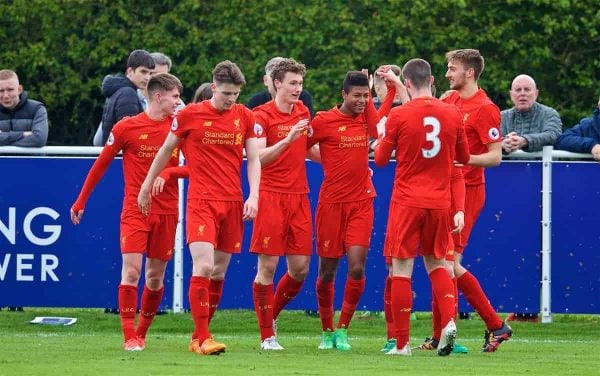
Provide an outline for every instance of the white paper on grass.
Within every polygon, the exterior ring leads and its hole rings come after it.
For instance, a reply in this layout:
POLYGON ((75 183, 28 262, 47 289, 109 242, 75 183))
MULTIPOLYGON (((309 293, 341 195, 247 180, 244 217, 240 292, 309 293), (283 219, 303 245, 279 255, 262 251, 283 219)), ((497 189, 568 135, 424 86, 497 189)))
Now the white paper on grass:
POLYGON ((29 322, 33 324, 54 325, 59 325, 68 326, 73 324, 77 322, 77 318, 59 317, 49 317, 38 316, 29 322))

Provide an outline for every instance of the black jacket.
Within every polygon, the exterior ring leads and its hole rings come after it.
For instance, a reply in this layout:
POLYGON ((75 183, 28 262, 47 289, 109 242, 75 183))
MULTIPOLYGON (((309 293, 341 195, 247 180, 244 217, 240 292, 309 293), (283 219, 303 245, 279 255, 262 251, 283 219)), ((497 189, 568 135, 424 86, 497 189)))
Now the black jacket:
POLYGON ((11 146, 34 147, 41 147, 46 145, 48 134, 48 121, 46 109, 42 103, 28 98, 27 92, 23 91, 20 95, 18 104, 13 109, 8 109, 0 105, 0 146, 10 145, 11 146), (23 134, 28 131, 33 132, 28 137, 23 134))
POLYGON ((124 74, 119 74, 114 76, 107 75, 104 79, 102 85, 102 93, 106 98, 105 104, 102 116, 102 144, 106 143, 109 135, 114 125, 125 116, 133 116, 143 112, 143 108, 138 96, 136 87, 124 74))

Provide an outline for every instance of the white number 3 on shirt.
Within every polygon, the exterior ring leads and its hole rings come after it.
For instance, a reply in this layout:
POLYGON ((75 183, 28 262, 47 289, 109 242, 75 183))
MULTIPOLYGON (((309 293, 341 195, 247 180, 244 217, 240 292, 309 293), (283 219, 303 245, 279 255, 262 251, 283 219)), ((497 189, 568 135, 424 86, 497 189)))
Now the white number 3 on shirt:
POLYGON ((422 148, 422 154, 424 158, 433 158, 440 152, 441 146, 441 142, 438 136, 440 132, 440 123, 438 119, 434 117, 425 117, 423 120, 423 125, 426 127, 431 125, 432 129, 426 133, 426 141, 429 141, 434 145, 429 149, 422 148))

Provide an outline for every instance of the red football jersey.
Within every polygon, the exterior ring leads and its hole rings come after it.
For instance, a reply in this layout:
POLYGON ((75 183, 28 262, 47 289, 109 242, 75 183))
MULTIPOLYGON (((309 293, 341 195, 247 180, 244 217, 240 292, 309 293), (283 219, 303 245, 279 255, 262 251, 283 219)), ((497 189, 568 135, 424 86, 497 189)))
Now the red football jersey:
POLYGON ((243 201, 241 171, 244 147, 246 139, 250 138, 261 137, 263 133, 262 129, 254 124, 254 117, 251 111, 241 104, 236 104, 230 109, 221 113, 211 105, 210 99, 200 103, 190 104, 178 113, 170 131, 183 140, 183 149, 189 171, 189 185, 188 198, 231 201, 243 201))
POLYGON ((451 203, 450 184, 455 159, 464 164, 469 158, 468 144, 465 137, 461 112, 454 106, 446 104, 433 97, 418 97, 400 107, 392 109, 386 123, 386 133, 382 142, 395 147, 397 164, 395 172, 395 177, 392 201, 408 206, 431 209, 448 209, 451 203))
MULTIPOLYGON (((151 120, 144 111, 136 116, 124 118, 114 126, 105 146, 105 149, 110 150, 115 155, 122 150, 123 154, 123 170, 125 186, 123 209, 131 209, 138 210, 137 199, 140 188, 158 151, 162 145, 169 131, 173 118, 168 117, 160 121, 151 120)), ((164 191, 153 199, 150 213, 155 214, 172 214, 178 212, 178 188, 177 179, 166 182, 164 191)), ((166 166, 167 167, 177 166, 179 161, 179 150, 175 149, 166 166)))
MULTIPOLYGON (((277 159, 267 166, 262 167, 261 175, 260 190, 287 193, 308 193, 305 163, 307 148, 307 139, 308 133, 313 131, 309 130, 295 140, 281 153, 277 159)), ((275 102, 272 100, 253 109, 256 123, 264 129, 267 147, 275 144, 286 137, 291 127, 302 120, 311 120, 309 111, 300 100, 294 105, 291 113, 283 113, 276 107, 275 102)))
MULTIPOLYGON (((483 89, 479 89, 471 98, 462 99, 457 91, 453 92, 442 101, 456 105, 461 111, 463 115, 463 120, 471 154, 476 155, 482 154, 488 152, 487 144, 497 142, 501 142, 502 138, 500 127, 501 118, 499 108, 492 102, 483 89)), ((466 185, 477 185, 485 183, 484 171, 484 167, 465 166, 463 171, 466 185)))
POLYGON ((319 112, 311 123, 313 134, 309 142, 319 144, 324 176, 319 195, 319 203, 334 203, 355 201, 375 197, 376 193, 370 177, 369 164, 369 133, 365 114, 361 114, 355 117, 342 113, 337 106, 330 110, 319 112))

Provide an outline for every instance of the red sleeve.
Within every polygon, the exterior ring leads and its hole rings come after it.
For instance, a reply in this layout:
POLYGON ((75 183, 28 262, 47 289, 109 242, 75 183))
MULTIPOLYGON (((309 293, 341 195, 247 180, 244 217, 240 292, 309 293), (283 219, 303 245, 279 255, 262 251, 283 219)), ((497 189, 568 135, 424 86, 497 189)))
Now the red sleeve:
POLYGON ((93 165, 88 174, 78 197, 71 209, 76 213, 79 211, 84 209, 89 198, 94 188, 102 178, 114 158, 119 153, 111 145, 107 144, 112 141, 109 139, 106 145, 93 165))
POLYGON ((393 86, 387 86, 387 90, 386 98, 380 107, 377 113, 378 117, 381 118, 384 116, 388 116, 389 113, 392 107, 396 92, 396 87, 392 85, 393 86))
POLYGON ((320 142, 323 138, 324 112, 319 112, 312 120, 310 123, 310 126, 312 130, 312 134, 307 139, 307 149, 309 149, 316 144, 320 142))
POLYGON ((492 143, 499 142, 502 140, 502 135, 500 129, 501 117, 499 109, 495 104, 491 103, 481 107, 479 115, 479 122, 476 128, 481 142, 485 145, 492 143))
POLYGON ((246 129, 245 138, 246 140, 250 138, 261 138, 265 137, 265 133, 262 125, 257 123, 254 114, 248 109, 244 107, 244 112, 245 120, 247 125, 246 129))
POLYGON ((465 182, 463 173, 461 167, 453 167, 451 179, 451 187, 452 201, 454 208, 458 211, 465 211, 465 182))
POLYGON ((170 167, 163 169, 163 171, 158 175, 167 181, 173 178, 177 179, 180 178, 189 178, 189 168, 186 166, 177 166, 173 167, 170 167))
POLYGON ((376 109, 375 108, 371 95, 369 95, 369 102, 368 102, 364 112, 368 133, 371 138, 378 138, 377 129, 377 123, 379 122, 380 118, 376 109))
POLYGON ((469 147, 464 128, 462 125, 458 128, 458 132, 456 144, 456 153, 455 157, 456 161, 462 164, 467 164, 470 158, 470 154, 469 147))

